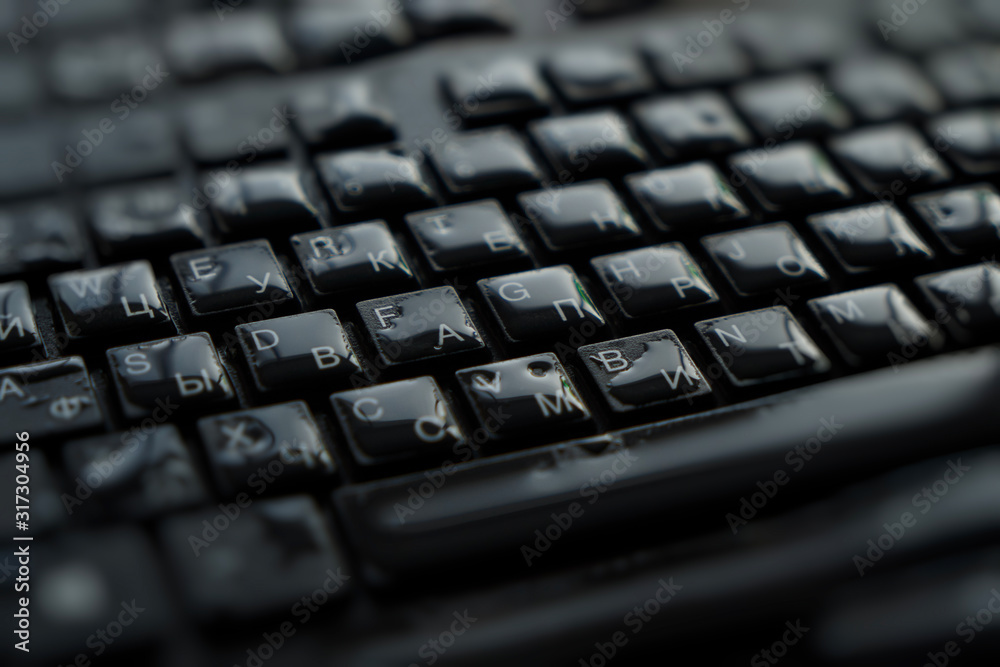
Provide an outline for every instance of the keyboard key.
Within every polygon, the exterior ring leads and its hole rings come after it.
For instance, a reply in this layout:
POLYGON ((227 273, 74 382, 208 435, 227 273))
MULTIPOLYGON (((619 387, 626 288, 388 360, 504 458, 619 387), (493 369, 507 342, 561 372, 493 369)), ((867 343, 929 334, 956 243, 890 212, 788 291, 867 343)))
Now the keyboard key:
POLYGON ((529 126, 531 134, 555 169, 561 174, 569 174, 576 178, 595 178, 610 177, 646 169, 651 166, 649 155, 637 140, 629 123, 622 115, 614 111, 599 111, 536 121, 529 126))
POLYGON ((0 275, 18 274, 30 271, 53 271, 66 270, 80 265, 87 254, 87 244, 75 215, 65 208, 41 204, 31 204, 26 206, 0 210, 0 275))
POLYGON ((936 114, 943 106, 943 101, 937 91, 916 66, 904 58, 893 55, 874 56, 868 54, 838 63, 830 71, 830 85, 858 114, 861 119, 876 123, 894 120, 904 117, 936 114))
POLYGON ((54 172, 51 164, 55 161, 65 162, 66 148, 58 144, 62 127, 54 122, 36 118, 18 122, 6 120, 0 130, 0 143, 4 148, 4 159, 0 160, 0 196, 7 198, 16 198, 49 192, 57 188, 61 182, 54 172))
POLYGON ((406 12, 420 38, 434 38, 457 34, 506 32, 511 29, 513 21, 512 9, 507 0, 461 0, 445 2, 438 0, 409 0, 406 4, 406 12))
MULTIPOLYGON (((853 22, 827 14, 809 15, 805 13, 786 14, 750 12, 738 18, 735 26, 739 42, 748 52, 752 60, 767 71, 782 71, 798 67, 809 67, 822 66, 851 54, 870 50, 866 40, 853 22)), ((749 6, 739 3, 741 11, 749 6)))
POLYGON ((444 144, 437 147, 431 155, 431 159, 449 190, 455 194, 482 194, 498 192, 519 191, 540 187, 544 176, 520 135, 508 127, 500 127, 452 135, 444 144))
POLYGON ((380 149, 350 151, 321 155, 315 158, 323 181, 330 192, 338 209, 345 213, 368 213, 377 212, 383 216, 387 210, 417 210, 440 205, 437 197, 418 165, 413 159, 380 149))
POLYGON ((307 405, 300 401, 285 403, 202 418, 197 423, 198 432, 207 452, 214 477, 223 496, 230 498, 241 492, 252 492, 256 495, 297 492, 310 485, 327 484, 336 470, 335 462, 307 405))
POLYGON ((227 12, 223 20, 214 12, 176 17, 166 29, 166 49, 171 71, 188 80, 203 80, 244 71, 287 72, 295 67, 295 57, 283 35, 277 18, 269 12, 247 8, 226 7, 234 11, 227 12))
POLYGON ((92 388, 86 365, 80 356, 0 369, 0 421, 16 432, 27 431, 33 440, 86 432, 102 426, 104 421, 101 409, 92 388))
POLYGON ((567 428, 588 424, 591 420, 591 412, 555 355, 546 353, 460 370, 456 376, 486 435, 492 440, 534 435, 557 430, 564 432, 567 428))
POLYGON ((288 17, 288 36, 304 63, 314 66, 328 64, 348 65, 369 58, 395 52, 412 44, 414 40, 413 31, 399 5, 395 13, 391 12, 388 4, 379 0, 356 0, 334 4, 306 3, 291 10, 288 17))
POLYGON ((915 197, 910 200, 911 206, 953 252, 959 253, 980 251, 984 248, 997 245, 1000 240, 1000 195, 992 185, 980 184, 915 197))
POLYGON ((940 138, 951 145, 950 156, 966 172, 972 174, 988 174, 1000 171, 1000 110, 982 110, 957 111, 940 117, 927 124, 927 132, 935 137, 935 142, 940 138))
POLYGON ((235 330, 257 387, 262 391, 320 386, 325 389, 344 384, 354 378, 363 379, 364 375, 357 355, 334 310, 322 310, 302 314, 239 325, 235 330))
POLYGON ((626 178, 626 184, 654 223, 663 231, 689 231, 702 232, 701 225, 734 221, 748 217, 750 212, 715 167, 706 161, 633 175, 626 178))
POLYGON ((530 264, 530 257, 524 244, 500 204, 494 199, 408 214, 406 222, 432 268, 438 272, 453 271, 501 263, 530 264))
POLYGON ((547 64, 547 70, 561 96, 572 106, 581 106, 607 103, 644 95, 652 91, 655 83, 638 57, 632 53, 594 45, 584 47, 567 48, 556 53, 547 64))
POLYGON ((820 298, 809 301, 809 306, 848 363, 859 365, 863 363, 896 364, 928 352, 939 350, 945 342, 938 325, 927 320, 895 284, 886 284, 820 298))
POLYGON ((356 304, 383 363, 388 366, 485 349, 484 342, 455 289, 447 286, 365 301, 356 304))
POLYGON ((889 190, 894 194, 913 186, 924 186, 946 181, 951 178, 951 172, 937 151, 928 144, 915 130, 905 125, 887 125, 864 128, 833 138, 830 143, 830 149, 866 190, 873 192, 889 190))
POLYGON ((327 520, 312 498, 301 496, 255 500, 250 494, 242 493, 221 508, 216 507, 168 518, 159 527, 160 542, 178 582, 189 613, 203 623, 215 623, 223 620, 244 619, 267 614, 288 614, 290 609, 308 611, 303 599, 315 606, 320 600, 339 599, 349 591, 351 576, 327 525, 327 520))
POLYGON ((731 92, 738 108, 742 110, 757 131, 766 138, 781 140, 816 137, 847 128, 851 125, 851 115, 835 95, 818 76, 811 74, 791 74, 774 78, 741 84, 731 92))
POLYGON ((40 344, 41 340, 36 323, 33 305, 29 295, 28 286, 23 282, 0 283, 0 354, 16 350, 30 348, 40 344))
POLYGON ((202 165, 227 164, 227 169, 217 180, 223 182, 237 172, 241 164, 248 164, 260 158, 288 158, 290 125, 293 112, 286 106, 268 106, 266 98, 252 96, 247 93, 237 92, 221 96, 197 98, 185 103, 180 113, 181 131, 186 150, 202 165))
POLYGON ((129 419, 139 419, 156 414, 157 408, 161 411, 206 411, 228 407, 235 399, 235 394, 208 333, 197 333, 151 342, 108 349, 107 355, 125 417, 129 419))
POLYGON ((383 221, 373 221, 291 236, 291 244, 316 293, 329 294, 364 289, 379 291, 396 291, 415 286, 416 282, 406 256, 383 221))
POLYGON ((728 278, 736 291, 742 295, 749 295, 812 283, 826 281, 829 276, 789 223, 774 223, 753 228, 706 237, 703 241, 704 246, 728 278))
MULTIPOLYGON (((318 148, 341 148, 390 142, 396 138, 395 119, 391 108, 380 98, 371 81, 364 78, 351 78, 326 86, 305 86, 293 99, 292 106, 296 112, 295 122, 308 145, 318 148)), ((340 8, 324 7, 307 7, 298 11, 324 10, 337 12, 340 8)))
POLYGON ((563 265, 481 280, 478 285, 509 340, 517 342, 558 337, 576 332, 586 338, 605 326, 604 317, 571 268, 563 265))
POLYGON ((733 169, 733 182, 745 181, 762 206, 772 211, 804 206, 822 208, 846 203, 853 196, 853 191, 822 152, 812 143, 795 141, 779 145, 770 151, 752 150, 729 158, 733 169))
MULTIPOLYGON (((138 31, 123 30, 118 33, 107 33, 86 39, 65 39, 56 43, 48 63, 48 83, 55 95, 70 102, 100 104, 118 98, 143 82, 150 84, 149 88, 157 87, 162 79, 149 77, 151 72, 162 72, 162 56, 156 51, 152 40, 138 31)), ((114 111, 125 110, 124 101, 118 101, 114 111)))
MULTIPOLYGON (((218 195, 211 199, 210 206, 220 231, 231 238, 245 238, 276 235, 278 229, 283 237, 289 232, 313 230, 326 225, 328 217, 318 189, 311 176, 291 165, 253 165, 232 176, 219 190, 218 195)), ((202 188, 207 189, 212 178, 206 177, 202 188)))
POLYGON ((920 277, 915 282, 935 310, 934 320, 947 326, 952 335, 966 343, 981 339, 996 338, 997 326, 1000 322, 1000 268, 995 263, 983 261, 975 265, 920 277))
MULTIPOLYGON (((772 307, 696 323, 696 327, 723 371, 735 386, 744 387, 763 383, 822 374, 830 370, 830 362, 786 307, 772 307)), ((711 377, 717 377, 713 369, 707 374, 711 377)))
POLYGON ((172 255, 171 262, 192 313, 197 317, 256 307, 262 310, 297 307, 296 298, 268 242, 261 239, 172 255))
POLYGON ((675 334, 670 329, 584 346, 579 349, 580 356, 613 411, 621 412, 683 400, 689 401, 711 393, 710 385, 700 372, 675 334))
POLYGON ((435 380, 431 376, 417 378, 332 394, 330 398, 355 459, 360 465, 369 466, 410 458, 422 458, 450 451, 470 459, 473 451, 435 380))
POLYGON ((808 217, 808 222, 839 260, 846 270, 854 272, 898 266, 901 262, 925 261, 933 258, 934 253, 914 230, 897 208, 879 204, 871 204, 808 217))
POLYGON ((934 55, 928 62, 928 70, 935 82, 949 100, 957 106, 995 102, 1000 100, 1000 73, 997 69, 997 62, 1000 57, 1000 47, 994 44, 982 43, 966 44, 934 55))
MULTIPOLYGON (((100 516, 139 520, 201 504, 210 497, 193 458, 190 447, 185 443, 176 427, 171 424, 162 424, 151 429, 134 427, 129 431, 96 436, 67 443, 62 450, 70 485, 62 500, 68 514, 92 512, 100 516)), ((171 416, 167 410, 159 413, 165 420, 171 416)))
POLYGON ((936 5, 928 2, 919 7, 919 11, 906 12, 896 0, 877 0, 868 5, 871 11, 871 26, 877 30, 880 37, 891 47, 916 57, 965 42, 968 38, 962 29, 959 19, 960 17, 954 5, 936 5))
POLYGON ((658 97, 637 103, 632 110, 643 130, 653 141, 662 154, 669 159, 683 159, 700 157, 707 153, 729 153, 751 146, 752 135, 721 94, 711 91, 666 97, 658 97))
POLYGON ((137 185, 99 191, 91 200, 90 228, 100 253, 108 259, 134 259, 150 257, 156 254, 197 248, 205 246, 205 233, 195 209, 184 202, 179 187, 168 181, 149 181, 137 185))
POLYGON ((696 44, 692 47, 691 43, 697 35, 705 30, 705 26, 699 21, 678 22, 670 27, 649 32, 641 38, 643 49, 660 79, 672 88, 718 85, 738 81, 751 74, 753 66, 746 53, 730 38, 724 33, 714 40, 709 48, 703 48, 696 44))
POLYGON ((175 329, 159 290, 150 264, 145 260, 96 269, 63 273, 50 276, 48 282, 65 330, 71 339, 99 336, 105 337, 128 333, 153 338, 174 333, 175 329))
POLYGON ((444 86, 452 104, 448 118, 449 123, 456 113, 467 127, 489 124, 520 122, 549 114, 552 104, 552 94, 535 66, 525 60, 506 58, 475 68, 467 66, 456 68, 444 77, 444 86))
POLYGON ((641 230, 627 208, 607 181, 592 181, 568 186, 555 191, 541 190, 520 195, 518 201, 529 217, 548 248, 556 252, 582 246, 596 246, 600 244, 641 239, 641 230))
POLYGON ((591 261, 595 271, 615 299, 626 316, 635 318, 662 313, 689 306, 718 302, 718 297, 701 270, 681 244, 674 243, 650 247, 596 258, 591 261))
POLYGON ((182 158, 178 139, 173 123, 166 113, 146 108, 130 109, 118 100, 111 105, 114 116, 86 116, 67 123, 67 141, 75 146, 84 143, 94 143, 87 139, 81 142, 81 137, 96 135, 101 136, 99 148, 95 147, 71 174, 73 178, 79 177, 86 184, 90 185, 140 177, 149 178, 172 174, 180 167, 182 158))

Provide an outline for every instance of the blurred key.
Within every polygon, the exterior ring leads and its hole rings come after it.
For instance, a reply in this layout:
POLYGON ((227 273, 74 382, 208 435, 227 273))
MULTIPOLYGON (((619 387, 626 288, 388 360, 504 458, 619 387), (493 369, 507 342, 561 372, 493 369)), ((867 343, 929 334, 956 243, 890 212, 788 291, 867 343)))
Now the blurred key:
POLYGON ((807 207, 815 210, 846 203, 853 196, 853 190, 834 167, 824 153, 814 143, 803 141, 795 141, 779 145, 768 151, 752 150, 732 156, 729 161, 732 166, 733 182, 745 181, 762 206, 773 211, 792 208, 807 207))
POLYGON ((748 209, 714 166, 708 162, 697 162, 686 165, 631 175, 626 178, 626 184, 652 220, 663 231, 688 231, 703 232, 705 225, 742 219, 751 215, 748 209))
POLYGON ((954 253, 978 252, 1000 243, 1000 193, 991 185, 981 184, 932 193, 912 198, 909 203, 954 253))
POLYGON ((394 292, 415 286, 416 280, 406 255, 389 230, 384 221, 377 220, 295 235, 289 240, 315 292, 322 294, 342 293, 351 290, 394 292))
POLYGON ((567 48, 557 52, 548 62, 547 71, 555 86, 564 99, 572 106, 583 106, 609 103, 643 95, 652 91, 654 82, 640 59, 634 53, 592 45, 587 47, 567 48))
POLYGON ((585 113, 536 121, 530 125, 530 133, 559 174, 570 174, 573 178, 581 179, 613 177, 646 169, 651 166, 651 160, 645 149, 636 139, 630 123, 618 112, 606 111, 585 113))
POLYGON ((702 156, 705 152, 718 153, 732 152, 750 146, 752 139, 750 133, 723 96, 712 91, 665 97, 657 97, 637 103, 632 110, 645 133, 650 136, 662 154, 671 159, 702 156))
POLYGON ((395 120, 393 111, 379 96, 371 80, 361 77, 340 80, 325 86, 306 86, 295 94, 291 105, 296 113, 295 122, 310 147, 331 149, 389 142, 396 138, 395 120))
POLYGON ((725 32, 712 41, 709 49, 697 44, 696 38, 707 29, 701 21, 679 21, 670 27, 651 31, 640 37, 644 52, 650 60, 658 77, 672 88, 717 85, 741 80, 752 72, 753 66, 746 53, 725 32))
POLYGON ((490 124, 519 122, 548 114, 552 105, 552 94, 536 66, 529 61, 511 58, 486 63, 480 67, 461 66, 451 71, 444 76, 444 85, 452 104, 450 111, 460 117, 467 127, 490 124))
POLYGON ((445 143, 432 152, 431 159, 449 190, 456 195, 471 194, 481 195, 524 190, 539 187, 545 177, 521 136, 508 127, 500 127, 451 135, 445 143))
POLYGON ((869 54, 838 63, 830 71, 830 87, 838 94, 867 122, 884 122, 904 117, 929 115, 942 110, 943 101, 937 91, 922 73, 910 61, 895 55, 876 56, 869 54))
POLYGON ((886 284, 815 299, 807 302, 814 314, 848 363, 856 365, 867 363, 896 366, 912 359, 941 349, 945 343, 939 324, 928 321, 895 284, 886 284))
POLYGON ((234 93, 223 96, 218 95, 191 100, 184 105, 180 113, 180 124, 185 146, 198 163, 207 165, 227 163, 230 167, 218 180, 223 181, 237 171, 228 161, 236 161, 236 168, 264 157, 287 157, 291 131, 289 127, 293 112, 284 104, 270 104, 266 96, 243 93, 234 93))
POLYGON ((42 343, 36 323, 33 304, 29 295, 28 286, 23 282, 0 283, 0 353, 33 347, 42 343))
MULTIPOLYGON (((130 108, 116 103, 112 105, 113 113, 105 116, 83 116, 66 126, 69 131, 68 142, 82 153, 84 146, 92 146, 92 153, 82 160, 78 168, 66 173, 79 178, 89 185, 135 178, 149 178, 175 173, 181 166, 181 154, 173 123, 166 113, 150 108, 130 108)), ((66 165, 73 164, 67 158, 66 165)))
POLYGON ((850 54, 870 49, 867 41, 856 28, 855 24, 833 13, 811 15, 805 12, 794 13, 764 12, 755 13, 751 11, 742 16, 742 11, 749 8, 748 0, 738 0, 731 11, 736 16, 732 21, 739 41, 759 66, 766 70, 777 71, 803 67, 821 66, 850 54))
POLYGON ((382 214, 387 210, 414 210, 433 207, 439 203, 437 196, 416 161, 388 150, 371 149, 349 151, 318 155, 316 161, 322 180, 331 193, 337 208, 342 212, 382 214))
POLYGON ((507 32, 511 28, 513 21, 512 8, 507 0, 409 0, 405 5, 407 14, 418 34, 424 39, 467 33, 507 32))
POLYGON ((811 73, 797 73, 740 84, 731 92, 737 105, 749 119, 757 131, 766 138, 787 140, 793 138, 810 138, 845 129, 851 125, 851 115, 836 96, 836 91, 830 90, 825 81, 811 73))
POLYGON ((934 252, 922 239, 896 207, 891 207, 880 204, 872 204, 811 216, 807 221, 849 272, 856 272, 897 266, 902 263, 926 261, 934 257, 934 252))
POLYGON ((951 334, 963 342, 994 339, 1000 319, 1000 266, 991 261, 983 261, 974 265, 920 277, 915 282, 935 310, 934 320, 945 325, 951 334))
POLYGON ((530 265, 530 257, 524 244, 504 210, 496 200, 488 200, 408 214, 406 222, 434 271, 445 272, 503 264, 530 265))
POLYGON ((311 65, 334 64, 351 64, 360 60, 390 53, 409 46, 414 40, 413 32, 400 4, 394 4, 385 0, 350 0, 345 2, 331 3, 307 3, 293 9, 288 18, 288 30, 291 41, 302 60, 311 65))
POLYGON ((58 142, 62 125, 33 119, 28 121, 6 122, 0 125, 0 194, 4 197, 21 197, 56 190, 62 182, 53 169, 52 162, 65 160, 66 151, 58 142))
POLYGON ((112 112, 127 108, 125 104, 143 102, 150 90, 154 89, 169 76, 161 56, 153 47, 154 42, 148 36, 137 32, 122 32, 86 39, 71 39, 58 43, 49 61, 49 79, 51 88, 56 95, 74 102, 106 103, 114 99, 112 112))
POLYGON ((239 493, 272 494, 300 492, 306 487, 329 484, 337 466, 309 408, 304 402, 295 401, 202 418, 197 423, 199 434, 207 452, 210 466, 219 489, 224 497, 233 498, 239 493))
POLYGON ((954 5, 927 3, 905 7, 896 0, 876 0, 871 3, 866 3, 873 34, 877 34, 879 39, 890 47, 918 57, 935 50, 952 45, 960 44, 967 39, 959 20, 959 13, 953 10, 954 5))
POLYGON ((594 247, 599 245, 641 238, 641 230, 631 214, 607 181, 593 181, 567 186, 555 192, 541 190, 520 195, 518 200, 550 250, 559 251, 582 246, 594 247))
POLYGON ((961 169, 972 174, 988 174, 1000 171, 1000 111, 996 110, 978 109, 977 110, 959 111, 940 116, 927 124, 927 131, 937 141, 939 137, 951 146, 950 157, 958 163, 961 169))
POLYGON ((789 223, 775 223, 743 230, 705 237, 702 242, 709 253, 727 276, 738 293, 745 295, 776 291, 784 288, 825 281, 829 278, 826 272, 789 223))
POLYGON ((102 410, 94 393, 87 367, 80 356, 0 369, 0 421, 16 431, 27 431, 35 439, 45 439, 58 436, 64 438, 74 434, 83 434, 102 426, 104 422, 102 410))
POLYGON ((931 76, 947 98, 956 105, 964 105, 1000 101, 1000 71, 997 66, 1000 56, 1000 46, 990 43, 975 43, 944 51, 934 55, 928 62, 927 66, 931 76))
POLYGON ((20 274, 25 272, 63 270, 79 266, 86 256, 87 246, 77 216, 68 209, 58 205, 32 203, 0 210, 0 275, 20 274))
MULTIPOLYGON (((307 231, 326 226, 328 218, 325 204, 311 173, 301 170, 290 164, 281 163, 272 165, 253 165, 233 175, 210 201, 210 207, 220 230, 230 238, 239 239, 265 236, 286 238, 289 232, 307 231)), ((204 179, 202 188, 207 189, 212 180, 210 176, 204 179)))
POLYGON ((903 190, 915 186, 924 186, 949 180, 952 174, 939 153, 948 147, 938 139, 932 148, 917 131, 906 125, 893 124, 863 128, 833 138, 829 144, 832 152, 860 183, 867 190, 873 192, 887 190, 897 194, 901 186, 903 190))

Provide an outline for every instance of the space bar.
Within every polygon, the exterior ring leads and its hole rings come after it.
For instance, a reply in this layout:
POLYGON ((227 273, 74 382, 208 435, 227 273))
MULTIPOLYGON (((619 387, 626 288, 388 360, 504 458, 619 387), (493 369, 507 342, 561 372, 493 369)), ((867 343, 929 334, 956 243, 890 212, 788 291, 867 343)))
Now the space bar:
MULTIPOLYGON (((346 486, 335 492, 336 505, 353 544, 372 574, 390 579, 405 572, 443 565, 490 552, 504 561, 524 563, 523 545, 532 545, 541 529, 561 520, 563 532, 579 537, 655 514, 657 532, 680 528, 704 507, 729 508, 738 517, 741 500, 761 492, 776 498, 782 486, 809 488, 818 484, 843 484, 907 462, 995 441, 1000 421, 995 402, 1000 392, 1000 350, 991 347, 914 362, 898 368, 867 372, 740 405, 609 434, 604 448, 593 440, 552 446, 368 484, 346 486)), ((705 529, 724 527, 727 513, 713 512, 705 529)))

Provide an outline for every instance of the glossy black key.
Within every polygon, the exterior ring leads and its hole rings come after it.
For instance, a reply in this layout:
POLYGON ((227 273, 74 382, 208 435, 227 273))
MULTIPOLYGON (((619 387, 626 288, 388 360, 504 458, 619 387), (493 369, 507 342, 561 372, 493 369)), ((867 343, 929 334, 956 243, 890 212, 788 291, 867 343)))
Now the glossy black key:
POLYGON ((645 149, 638 141, 630 124, 621 114, 615 111, 597 111, 563 117, 540 120, 530 124, 531 135, 559 174, 569 174, 575 179, 584 179, 608 177, 647 169, 652 164, 645 149))
POLYGON ((972 174, 988 174, 1000 171, 1000 110, 974 109, 944 115, 927 124, 927 132, 934 137, 936 141, 940 138, 951 146, 949 156, 966 172, 972 174))
POLYGON ((877 0, 867 4, 871 11, 870 18, 872 28, 876 29, 880 39, 885 41, 889 46, 915 57, 920 57, 932 52, 968 41, 968 37, 962 29, 959 13, 955 5, 926 3, 919 5, 919 12, 908 5, 909 13, 895 0, 877 0))
POLYGON ((452 104, 447 118, 450 122, 456 115, 467 127, 504 122, 519 122, 549 114, 552 104, 552 94, 536 66, 525 60, 508 58, 487 63, 480 67, 463 66, 452 71, 444 77, 444 87, 452 104))
POLYGON ((703 243, 708 252, 726 275, 737 292, 743 296, 828 280, 828 274, 806 246, 792 226, 787 223, 775 223, 745 230, 730 232, 704 238, 703 243))
POLYGON ((159 526, 159 541, 178 582, 189 614, 203 623, 217 623, 224 620, 246 619, 265 614, 286 615, 294 608, 301 615, 309 611, 302 598, 314 606, 320 591, 329 599, 339 599, 350 590, 352 576, 331 534, 327 520, 312 498, 305 496, 253 500, 257 496, 242 492, 231 502, 223 505, 235 517, 231 520, 217 507, 172 517, 159 526), (212 525, 229 526, 221 531, 212 525))
POLYGON ((415 279, 406 256, 383 221, 371 221, 292 236, 291 242, 299 261, 304 268, 314 291, 320 294, 329 294, 364 288, 379 291, 398 291, 415 285, 415 279))
POLYGON ((752 135, 721 94, 711 91, 664 97, 658 97, 637 103, 632 109, 643 131, 653 140, 661 154, 670 159, 702 157, 706 152, 721 153, 733 152, 751 146, 752 135))
POLYGON ((395 119, 392 110, 379 96, 371 81, 363 78, 350 78, 325 86, 306 86, 293 99, 292 105, 296 114, 295 122, 307 143, 315 148, 339 148, 390 142, 396 138, 395 119))
POLYGON ((172 255, 171 262, 193 315, 200 316, 253 308, 267 309, 295 307, 295 296, 268 242, 261 240, 233 244, 172 255))
POLYGON ((875 56, 869 54, 838 63, 832 68, 830 74, 830 87, 852 107, 861 119, 870 122, 883 122, 905 117, 935 114, 942 109, 943 101, 934 87, 911 61, 895 55, 875 56))
POLYGON ((530 257, 524 244, 504 210, 495 199, 408 214, 406 222, 434 271, 446 272, 500 263, 530 264, 530 257))
POLYGON ((626 240, 636 240, 641 238, 641 230, 627 208, 607 181, 591 181, 584 183, 570 185, 557 190, 541 190, 520 195, 518 199, 521 206, 529 217, 548 248, 554 252, 582 246, 594 246, 626 240))
POLYGON ((596 258, 591 261, 595 271, 627 317, 640 317, 661 313, 689 306, 718 302, 718 296, 706 279, 701 269, 680 243, 674 243, 650 247, 596 258))
POLYGON ((1000 243, 1000 194, 992 185, 980 184, 933 193, 912 198, 909 203, 914 209, 952 251, 957 253, 977 252, 1000 243))
POLYGON ((330 399, 345 434, 355 460, 361 465, 375 465, 408 458, 424 458, 449 451, 465 460, 471 458, 473 450, 433 377, 417 378, 332 394, 330 399))
MULTIPOLYGON (((289 232, 313 230, 326 225, 328 217, 322 197, 311 175, 289 164, 253 165, 232 176, 210 201, 210 206, 219 230, 229 238, 238 239, 266 236, 279 236, 285 238, 289 232)), ((209 175, 203 182, 203 188, 207 188, 212 179, 209 175)))
POLYGON ((73 339, 98 336, 112 336, 127 332, 153 338, 171 334, 176 330, 159 291, 153 271, 148 261, 136 261, 103 268, 57 274, 49 278, 48 282, 66 333, 73 339))
POLYGON ((387 150, 372 149, 348 151, 317 156, 316 160, 323 182, 329 190, 338 209, 346 213, 358 213, 383 212, 387 210, 416 210, 435 206, 439 203, 436 195, 417 163, 412 159, 387 150))
POLYGON ((846 270, 853 272, 892 267, 904 262, 925 261, 933 258, 934 252, 926 244, 896 207, 879 204, 871 204, 808 217, 808 222, 839 260, 846 270))
POLYGON ((363 380, 364 376, 359 359, 334 310, 322 310, 307 313, 238 325, 235 330, 257 387, 263 391, 319 386, 325 389, 346 384, 353 379, 363 380))
POLYGON ((934 321, 945 324, 951 334, 966 343, 979 339, 996 338, 997 327, 1000 323, 1000 268, 996 263, 984 261, 970 266, 920 277, 915 282, 934 309, 934 321))
POLYGON ((288 493, 321 483, 327 484, 336 470, 335 462, 309 408, 304 402, 295 401, 202 418, 197 423, 198 432, 206 450, 215 480, 223 496, 232 497, 241 492, 252 492, 256 495, 288 493))
POLYGON ((723 31, 707 49, 697 44, 695 38, 706 29, 703 23, 695 21, 673 23, 670 27, 652 31, 641 38, 644 51, 651 62, 658 77, 672 88, 717 85, 741 80, 752 72, 753 66, 746 53, 723 31))
MULTIPOLYGON (((696 327, 721 368, 734 385, 744 387, 769 382, 812 376, 828 372, 831 363, 786 307, 780 306, 727 316, 697 323, 696 327)), ((717 376, 710 371, 711 378, 717 376)))
POLYGON ((18 274, 29 271, 52 271, 65 270, 79 266, 87 254, 87 243, 76 216, 63 207, 40 204, 30 204, 25 206, 0 210, 0 275, 18 274))
POLYGON ((563 265, 481 280, 477 283, 508 338, 515 342, 553 338, 574 333, 587 337, 605 326, 605 319, 571 267, 563 265))
POLYGON ((112 259, 133 259, 149 257, 157 253, 171 252, 203 247, 205 243, 205 232, 196 209, 185 201, 179 187, 170 181, 151 181, 135 185, 100 191, 91 200, 90 228, 99 251, 104 257, 112 259))
POLYGON ((376 0, 355 0, 351 2, 340 2, 332 4, 306 3, 297 6, 289 12, 287 25, 290 40, 303 61, 310 65, 336 64, 347 65, 369 58, 395 52, 412 44, 414 40, 413 30, 402 11, 402 5, 394 5, 398 11, 390 12, 387 3, 376 0))
POLYGON ((217 182, 223 183, 241 166, 262 158, 287 157, 289 148, 290 128, 294 112, 284 105, 268 105, 266 100, 243 92, 226 95, 193 99, 183 105, 180 118, 182 135, 186 149, 199 163, 208 165, 225 163, 228 169, 220 173, 217 182))
POLYGON ((84 360, 78 356, 0 369, 0 421, 15 432, 28 431, 33 439, 43 439, 56 436, 65 437, 78 432, 83 433, 101 426, 104 420, 101 409, 93 390, 84 360))
POLYGON ((845 359, 852 364, 872 363, 897 365, 920 355, 939 350, 945 342, 940 326, 927 320, 895 284, 886 284, 811 300, 809 306, 845 359))
MULTIPOLYGON (((81 138, 96 135, 101 137, 99 148, 95 145, 89 156, 83 158, 78 167, 56 168, 59 178, 76 178, 89 185, 139 177, 149 178, 172 174, 181 166, 182 156, 174 124, 166 113, 152 109, 142 108, 131 109, 119 100, 111 104, 112 115, 84 116, 68 123, 65 129, 67 142, 77 147, 82 143, 93 142, 87 139, 81 142, 81 138)), ((162 72, 157 75, 162 80, 166 73, 162 72)))
POLYGON ((440 0, 409 0, 405 5, 407 15, 421 38, 433 38, 456 34, 506 32, 510 30, 513 23, 512 8, 507 0, 460 0, 449 2, 440 2, 440 0))
POLYGON ((451 135, 444 144, 435 147, 431 157, 436 169, 450 191, 455 194, 483 194, 497 192, 519 191, 535 188, 541 185, 544 175, 521 136, 507 126, 451 135))
POLYGON ((626 178, 626 184, 652 220, 662 231, 685 231, 704 232, 702 225, 743 219, 749 216, 749 210, 713 165, 707 162, 697 162, 691 164, 633 175, 626 178))
POLYGON ((205 333, 197 333, 145 343, 108 349, 107 355, 124 414, 129 419, 139 419, 167 411, 204 411, 227 408, 235 399, 235 393, 209 335, 205 333))
POLYGON ((1000 100, 1000 73, 997 68, 997 61, 1000 56, 1000 47, 994 44, 984 42, 965 45, 936 54, 928 62, 928 70, 935 82, 949 100, 957 105, 992 103, 1000 100))
POLYGON ((675 334, 670 329, 579 347, 579 354, 611 408, 619 413, 640 408, 685 400, 689 401, 712 392, 709 383, 702 375, 675 334))
POLYGON ((268 11, 224 5, 219 5, 225 13, 221 18, 217 11, 179 16, 167 27, 165 46, 171 69, 180 77, 191 80, 202 80, 244 71, 262 71, 276 73, 292 70, 296 63, 295 57, 284 37, 277 17, 268 11))
POLYGON ((864 128, 833 138, 830 142, 830 149, 866 190, 873 192, 891 190, 892 194, 899 194, 914 186, 925 186, 946 181, 951 178, 951 171, 939 154, 948 145, 937 138, 933 149, 917 131, 906 125, 895 124, 864 128))
POLYGON ((41 340, 36 323, 33 306, 27 286, 24 282, 12 282, 8 283, 0 283, 0 354, 14 350, 30 348, 40 344, 41 340))
POLYGON ((456 376, 482 427, 490 439, 502 439, 533 435, 585 424, 591 421, 591 412, 555 355, 546 353, 460 370, 456 376))
POLYGON ((388 366, 484 349, 484 342, 455 289, 447 286, 365 301, 356 305, 384 364, 388 366))
POLYGON ((571 105, 578 106, 607 103, 639 96, 651 92, 654 86, 653 80, 638 56, 630 52, 593 45, 585 47, 568 48, 556 53, 547 64, 548 73, 562 97, 571 105))
POLYGON ((760 134, 768 139, 783 140, 821 136, 834 131, 845 129, 851 125, 851 115, 836 96, 818 76, 811 74, 792 74, 774 78, 742 84, 733 89, 734 100, 760 134))
MULTIPOLYGON (((139 520, 201 504, 209 498, 208 491, 196 465, 190 448, 173 424, 161 424, 149 430, 134 426, 130 431, 101 435, 67 443, 62 450, 69 485, 61 500, 69 514, 92 512, 101 516, 139 520)), ((162 412, 164 420, 171 415, 162 412)))
POLYGON ((753 193, 762 206, 772 211, 798 207, 810 207, 814 210, 846 204, 853 194, 852 189, 821 151, 812 143, 795 141, 779 145, 768 151, 758 149, 744 152, 730 158, 734 183, 746 182, 753 193))

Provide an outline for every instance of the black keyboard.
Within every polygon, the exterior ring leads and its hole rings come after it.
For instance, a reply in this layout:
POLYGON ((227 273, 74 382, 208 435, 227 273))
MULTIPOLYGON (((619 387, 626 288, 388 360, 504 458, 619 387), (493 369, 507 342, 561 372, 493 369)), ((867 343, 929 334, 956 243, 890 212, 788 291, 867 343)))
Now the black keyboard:
POLYGON ((709 2, 470 0, 229 1, 14 0, 0 5, 0 22, 11 50, 0 56, 0 413, 3 426, 0 580, 4 664, 266 666, 774 664, 799 665, 993 664, 1000 653, 1000 350, 1000 4, 989 0, 819 3, 709 2))

